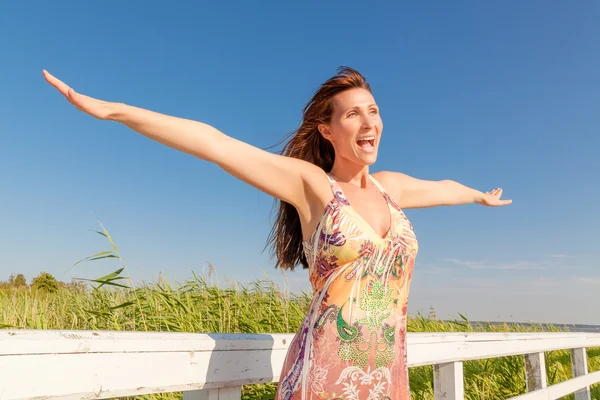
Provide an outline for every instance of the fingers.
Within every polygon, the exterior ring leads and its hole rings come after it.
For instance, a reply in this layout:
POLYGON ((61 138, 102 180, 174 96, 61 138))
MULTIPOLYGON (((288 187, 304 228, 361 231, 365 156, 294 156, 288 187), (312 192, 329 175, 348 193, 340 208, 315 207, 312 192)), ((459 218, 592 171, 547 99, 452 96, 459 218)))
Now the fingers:
POLYGON ((47 71, 43 69, 43 74, 47 82, 57 89, 58 91, 66 97, 69 98, 69 91, 73 90, 67 85, 63 82, 55 77, 47 71))
POLYGON ((77 93, 70 87, 62 81, 55 77, 47 71, 43 69, 43 74, 47 82, 58 90, 62 94, 66 97, 68 101, 72 104, 78 109, 82 111, 86 107, 82 103, 85 99, 77 93))
POLYGON ((484 194, 496 197, 500 197, 502 193, 503 190, 501 188, 497 188, 487 192, 484 194))
POLYGON ((512 204, 512 200, 496 200, 494 201, 489 203, 490 206, 503 206, 512 204))
POLYGON ((512 204, 512 200, 508 199, 500 200, 500 198, 503 192, 503 188, 497 188, 485 193, 486 197, 483 204, 494 207, 507 205, 512 204))

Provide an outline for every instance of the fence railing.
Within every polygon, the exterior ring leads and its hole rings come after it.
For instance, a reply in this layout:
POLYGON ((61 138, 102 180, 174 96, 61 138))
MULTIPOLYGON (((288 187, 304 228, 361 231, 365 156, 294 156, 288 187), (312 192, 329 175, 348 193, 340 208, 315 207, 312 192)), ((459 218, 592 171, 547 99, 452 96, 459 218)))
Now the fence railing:
MULTIPOLYGON (((92 399, 183 391, 185 400, 240 400, 242 385, 277 381, 292 335, 156 333, 148 332, 8 330, 1 330, 0 335, 0 399, 92 399)), ((586 348, 600 347, 600 334, 570 333, 408 333, 408 366, 433 365, 435 399, 460 399, 464 397, 463 361, 524 354, 527 385, 527 393, 512 399, 556 399, 574 392, 576 400, 590 400, 589 386, 600 381, 600 371, 591 373, 587 371, 586 348), (548 387, 543 352, 570 348, 573 375, 571 379, 548 387)))

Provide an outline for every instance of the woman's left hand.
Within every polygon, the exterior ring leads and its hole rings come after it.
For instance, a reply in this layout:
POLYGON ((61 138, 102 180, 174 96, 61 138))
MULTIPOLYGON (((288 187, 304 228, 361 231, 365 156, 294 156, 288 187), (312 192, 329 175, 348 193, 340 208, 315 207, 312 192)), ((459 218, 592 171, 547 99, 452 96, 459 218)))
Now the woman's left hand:
POLYGON ((500 198, 502 194, 502 188, 497 188, 493 190, 485 193, 483 195, 476 203, 481 205, 494 207, 508 205, 512 203, 512 200, 501 200, 500 198))

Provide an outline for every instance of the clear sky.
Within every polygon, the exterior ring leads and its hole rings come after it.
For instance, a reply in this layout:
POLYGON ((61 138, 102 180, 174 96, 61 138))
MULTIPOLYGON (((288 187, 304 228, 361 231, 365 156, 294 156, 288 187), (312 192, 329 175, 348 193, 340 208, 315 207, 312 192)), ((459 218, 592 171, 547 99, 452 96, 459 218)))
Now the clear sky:
MULTIPOLYGON (((371 171, 396 170, 424 179, 452 179, 484 191, 500 186, 513 205, 498 209, 474 205, 405 211, 413 223, 420 243, 409 303, 409 312, 428 311, 432 305, 443 318, 462 313, 472 319, 581 323, 600 323, 599 216, 600 138, 600 5, 597 1, 455 2, 171 2, 130 1, 3 2, 0 6, 0 160, 1 280, 21 271, 28 280, 44 270, 67 282, 72 277, 98 277, 117 268, 112 262, 88 263, 69 269, 79 259, 110 247, 95 231, 101 221, 114 238, 136 281, 151 281, 159 275, 182 281, 214 264, 220 278, 247 281, 266 275, 281 282, 268 250, 263 251, 272 220, 272 199, 210 164, 156 143, 116 123, 96 120, 74 109, 42 79, 41 69, 47 69, 81 93, 206 122, 239 139, 266 149, 298 126, 302 108, 318 85, 344 64, 360 70, 371 83, 385 123, 379 159, 371 171)), ((308 288, 306 270, 287 274, 292 290, 308 288)))

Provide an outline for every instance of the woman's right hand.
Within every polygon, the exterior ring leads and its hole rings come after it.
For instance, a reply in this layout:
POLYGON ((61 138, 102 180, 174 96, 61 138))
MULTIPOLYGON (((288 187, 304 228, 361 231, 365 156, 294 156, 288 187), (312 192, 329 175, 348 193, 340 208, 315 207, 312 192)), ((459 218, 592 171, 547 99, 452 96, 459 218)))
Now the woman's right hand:
POLYGON ((100 120, 112 120, 116 111, 115 103, 100 100, 84 95, 77 93, 71 88, 63 82, 55 77, 45 70, 43 70, 43 74, 47 82, 55 88, 72 104, 79 110, 84 112, 100 120))

